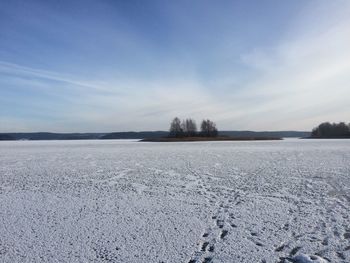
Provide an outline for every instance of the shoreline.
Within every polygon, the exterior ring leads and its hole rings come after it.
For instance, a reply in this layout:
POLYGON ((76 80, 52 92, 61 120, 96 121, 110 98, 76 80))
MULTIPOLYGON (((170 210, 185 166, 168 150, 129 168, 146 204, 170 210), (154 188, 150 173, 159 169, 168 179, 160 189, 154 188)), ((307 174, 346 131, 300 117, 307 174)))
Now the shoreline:
POLYGON ((283 138, 275 137, 183 137, 179 138, 167 137, 163 137, 159 138, 147 138, 139 140, 139 142, 186 142, 207 141, 256 141, 275 140, 283 140, 283 138))
POLYGON ((300 139, 350 139, 350 137, 338 136, 340 137, 304 137, 300 139))

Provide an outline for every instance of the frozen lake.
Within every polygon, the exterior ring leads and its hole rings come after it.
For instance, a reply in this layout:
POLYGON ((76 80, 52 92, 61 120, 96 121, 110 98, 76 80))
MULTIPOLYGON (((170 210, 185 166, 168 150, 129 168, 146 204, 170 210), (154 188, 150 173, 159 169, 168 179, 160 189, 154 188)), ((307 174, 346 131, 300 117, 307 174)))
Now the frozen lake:
POLYGON ((130 141, 29 141, 0 142, 0 262, 6 262, 172 262, 176 263, 225 262, 293 262, 350 262, 350 140, 306 140, 288 139, 283 141, 237 142, 149 143, 130 141))

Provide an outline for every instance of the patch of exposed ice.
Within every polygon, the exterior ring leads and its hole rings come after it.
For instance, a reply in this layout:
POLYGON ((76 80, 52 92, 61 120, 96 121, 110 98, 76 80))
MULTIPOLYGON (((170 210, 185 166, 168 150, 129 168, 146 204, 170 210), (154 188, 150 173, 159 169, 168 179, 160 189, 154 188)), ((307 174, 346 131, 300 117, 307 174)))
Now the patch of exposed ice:
POLYGON ((327 263, 329 262, 319 256, 313 255, 309 256, 311 255, 300 254, 300 255, 294 257, 292 260, 295 263, 327 263))

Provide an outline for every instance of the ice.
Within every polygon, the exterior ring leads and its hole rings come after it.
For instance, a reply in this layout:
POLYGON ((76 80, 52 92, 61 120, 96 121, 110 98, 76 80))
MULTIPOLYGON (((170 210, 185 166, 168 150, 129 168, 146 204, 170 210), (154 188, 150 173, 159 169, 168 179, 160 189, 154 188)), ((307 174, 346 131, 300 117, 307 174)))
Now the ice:
POLYGON ((327 261, 318 256, 312 255, 314 256, 304 255, 306 254, 301 254, 293 258, 293 261, 296 263, 327 263, 327 261))
POLYGON ((302 140, 293 139, 281 141, 154 143, 131 141, 17 141, 0 143, 0 262, 8 262, 181 262, 185 263, 222 262, 280 262, 350 262, 350 140, 302 140))

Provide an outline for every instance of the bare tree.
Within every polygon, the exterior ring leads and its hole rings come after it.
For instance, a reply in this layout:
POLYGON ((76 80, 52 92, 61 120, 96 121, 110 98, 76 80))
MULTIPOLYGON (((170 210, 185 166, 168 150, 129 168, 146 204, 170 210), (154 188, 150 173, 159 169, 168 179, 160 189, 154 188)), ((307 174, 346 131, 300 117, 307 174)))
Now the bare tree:
POLYGON ((197 132, 197 126, 195 120, 189 118, 187 119, 182 121, 181 126, 183 132, 185 137, 186 136, 190 137, 192 136, 196 136, 197 132))
POLYGON ((195 120, 194 120, 190 118, 186 120, 186 122, 187 132, 189 136, 196 136, 197 132, 197 126, 195 120))
POLYGON ((207 120, 203 120, 201 124, 201 134, 202 136, 211 137, 216 137, 218 135, 218 131, 215 123, 208 119, 207 120))
POLYGON ((177 117, 175 117, 172 121, 170 125, 170 136, 173 137, 179 137, 183 136, 183 131, 181 125, 182 127, 180 119, 177 117))

